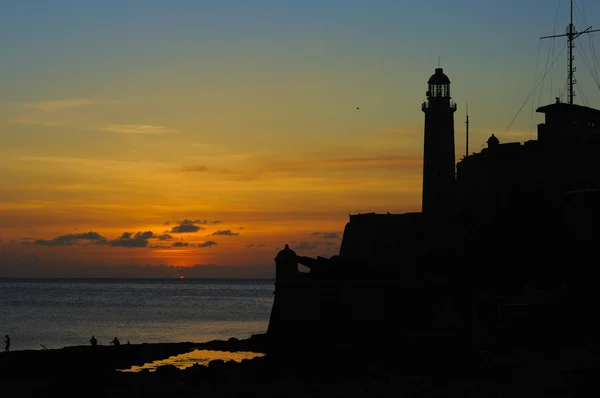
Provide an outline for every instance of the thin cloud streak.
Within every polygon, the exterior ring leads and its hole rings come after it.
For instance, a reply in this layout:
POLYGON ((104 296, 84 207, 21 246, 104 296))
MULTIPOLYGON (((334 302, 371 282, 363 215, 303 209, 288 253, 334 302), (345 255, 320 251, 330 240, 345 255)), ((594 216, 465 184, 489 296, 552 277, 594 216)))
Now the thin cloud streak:
POLYGON ((232 174, 234 173, 230 170, 225 168, 216 167, 212 167, 201 165, 197 165, 193 166, 184 166, 180 169, 185 172, 203 172, 217 174, 232 174))
POLYGON ((151 135, 172 133, 176 131, 163 126, 153 125, 147 125, 143 124, 139 125, 132 125, 126 124, 124 125, 113 125, 101 128, 101 130, 108 132, 123 134, 140 135, 150 134, 151 135))
POLYGON ((362 170, 366 168, 413 168, 422 166, 422 159, 418 156, 409 156, 384 155, 380 156, 359 157, 302 161, 281 161, 270 159, 263 159, 264 169, 265 172, 280 172, 304 170, 319 169, 325 170, 340 169, 354 169, 358 168, 362 170))
POLYGON ((25 103, 22 105, 28 108, 38 109, 44 112, 51 112, 92 105, 106 105, 121 104, 126 101, 120 100, 94 99, 86 98, 81 98, 79 99, 75 99, 53 100, 25 103))
POLYGON ((211 167, 203 165, 189 165, 181 167, 179 170, 185 172, 195 172, 226 175, 237 181, 253 181, 266 174, 317 170, 338 170, 359 169, 363 170, 368 169, 420 169, 422 166, 422 159, 417 156, 408 156, 385 155, 381 156, 359 157, 318 160, 307 160, 303 161, 285 160, 275 160, 272 158, 260 157, 255 160, 259 165, 254 171, 250 171, 251 167, 247 167, 244 173, 228 169, 216 167, 211 167))
POLYGON ((11 119, 7 121, 12 124, 25 125, 38 126, 51 127, 55 127, 60 126, 60 123, 44 121, 38 121, 27 119, 11 119))

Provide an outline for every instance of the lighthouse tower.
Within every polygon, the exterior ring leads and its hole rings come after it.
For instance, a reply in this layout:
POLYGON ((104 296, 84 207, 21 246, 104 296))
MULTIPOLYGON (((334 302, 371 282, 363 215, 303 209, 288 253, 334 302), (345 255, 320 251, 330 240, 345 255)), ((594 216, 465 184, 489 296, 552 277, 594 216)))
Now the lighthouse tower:
POLYGON ((454 124, 453 115, 457 108, 455 103, 451 101, 450 92, 450 79, 443 73, 443 69, 438 67, 428 81, 427 99, 422 105, 422 110, 425 114, 424 135, 422 209, 426 236, 432 237, 449 226, 454 210, 455 180, 455 155, 454 124))

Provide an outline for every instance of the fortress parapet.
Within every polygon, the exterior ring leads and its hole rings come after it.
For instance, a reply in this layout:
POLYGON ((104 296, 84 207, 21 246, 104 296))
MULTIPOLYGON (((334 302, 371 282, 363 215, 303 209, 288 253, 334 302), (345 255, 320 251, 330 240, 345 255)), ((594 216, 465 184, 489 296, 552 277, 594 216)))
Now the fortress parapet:
POLYGON ((318 256, 315 258, 303 256, 297 256, 298 263, 305 266, 310 269, 310 274, 327 274, 338 270, 337 264, 339 256, 334 256, 328 259, 324 257, 318 256))

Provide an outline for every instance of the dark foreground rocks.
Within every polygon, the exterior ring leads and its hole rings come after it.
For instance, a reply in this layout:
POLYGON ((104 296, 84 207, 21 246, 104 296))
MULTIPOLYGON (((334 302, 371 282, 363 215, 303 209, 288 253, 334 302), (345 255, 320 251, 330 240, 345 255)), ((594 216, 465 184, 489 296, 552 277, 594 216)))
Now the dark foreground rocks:
POLYGON ((317 350, 279 351, 270 350, 264 357, 238 362, 214 360, 207 366, 195 365, 183 370, 164 365, 153 372, 126 373, 117 371, 117 366, 122 368, 190 351, 196 348, 261 352, 265 347, 263 339, 257 337, 246 340, 215 341, 204 343, 144 344, 120 347, 118 352, 112 347, 101 347, 93 353, 90 347, 69 347, 59 350, 0 353, 1 397, 297 397, 581 397, 597 396, 600 391, 600 344, 588 338, 558 341, 554 343, 529 341, 524 344, 487 347, 427 346, 415 347, 408 344, 403 347, 391 343, 388 350, 373 352, 367 347, 321 347, 317 350))

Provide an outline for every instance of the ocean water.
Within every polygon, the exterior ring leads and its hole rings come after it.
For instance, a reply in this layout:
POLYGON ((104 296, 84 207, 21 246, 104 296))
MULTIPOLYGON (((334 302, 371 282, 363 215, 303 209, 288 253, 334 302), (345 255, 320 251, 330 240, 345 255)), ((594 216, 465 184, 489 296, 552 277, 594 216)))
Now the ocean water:
POLYGON ((88 345, 93 334, 101 345, 108 345, 115 335, 123 345, 129 341, 133 344, 171 342, 203 342, 216 339, 225 340, 231 337, 248 338, 253 334, 266 332, 273 300, 274 281, 266 279, 0 279, 0 342, 4 343, 4 335, 8 334, 11 339, 11 351, 43 349, 42 345, 49 349, 78 345, 88 345))

